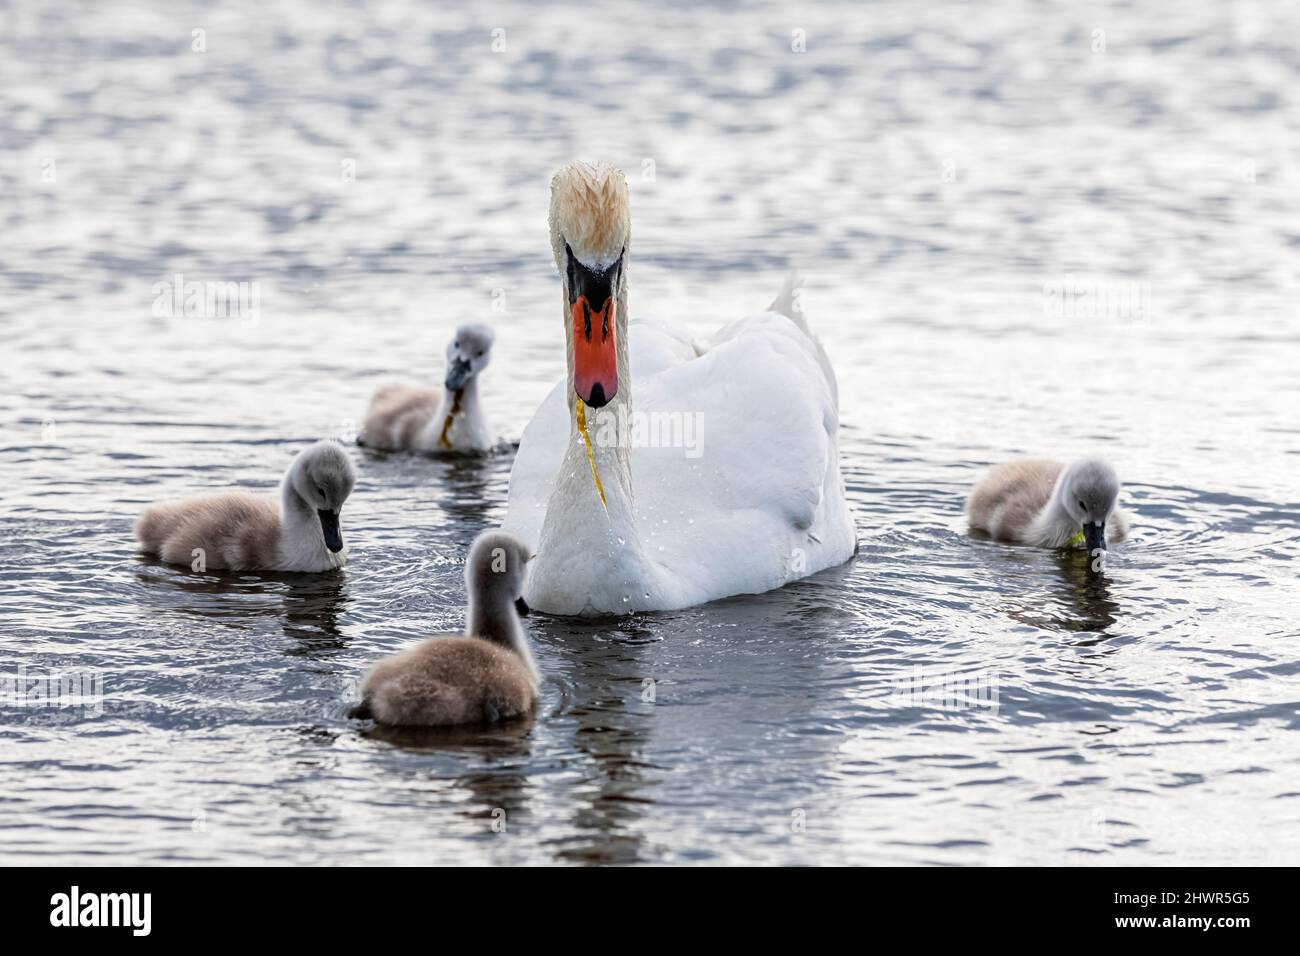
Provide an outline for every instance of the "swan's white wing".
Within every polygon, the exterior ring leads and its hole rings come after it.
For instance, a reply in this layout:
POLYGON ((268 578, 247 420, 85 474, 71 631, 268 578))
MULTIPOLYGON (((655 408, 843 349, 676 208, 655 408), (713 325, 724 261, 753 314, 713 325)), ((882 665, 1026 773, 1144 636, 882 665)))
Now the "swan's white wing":
POLYGON ((636 319, 629 322, 630 359, 635 403, 638 397, 637 388, 639 383, 650 379, 663 371, 694 359, 704 351, 682 327, 650 319, 636 319))
POLYGON ((690 603, 736 593, 763 591, 847 558, 852 552, 853 537, 837 461, 835 389, 824 373, 817 344, 796 324, 783 315, 765 313, 726 327, 698 359, 673 366, 644 381, 638 380, 634 400, 637 412, 671 418, 677 412, 696 423, 693 448, 637 447, 632 457, 638 526, 647 555, 690 603))
POLYGON ((502 528, 520 539, 533 551, 537 549, 541 530, 555 477, 562 463, 569 432, 565 394, 568 383, 562 380, 554 386, 543 401, 523 432, 509 478, 507 512, 502 528))

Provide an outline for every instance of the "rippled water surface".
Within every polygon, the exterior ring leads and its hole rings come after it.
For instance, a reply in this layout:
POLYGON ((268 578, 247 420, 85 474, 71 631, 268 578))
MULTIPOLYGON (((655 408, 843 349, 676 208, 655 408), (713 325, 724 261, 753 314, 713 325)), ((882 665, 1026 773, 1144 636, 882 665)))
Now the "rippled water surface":
POLYGON ((0 653, 6 675, 97 674, 103 709, 0 705, 0 855, 8 862, 296 862, 1294 863, 1300 855, 1299 495, 1300 12, 1285 3, 1035 3, 935 4, 580 6, 506 2, 474 12, 410 2, 331 7, 269 0, 255 4, 18 4, 0 10, 0 295, 5 351, 0 393, 0 653), (861 546, 852 563, 773 593, 611 622, 529 619, 546 684, 532 725, 416 738, 383 734, 346 716, 357 678, 375 657, 462 622, 461 557, 474 534, 502 519, 511 455, 464 463, 353 450, 362 476, 343 518, 354 551, 346 574, 316 578, 187 572, 138 557, 130 522, 146 502, 219 486, 270 487, 307 440, 350 432, 377 385, 436 380, 449 330, 470 317, 494 323, 499 341, 483 387, 496 430, 514 441, 565 363, 557 284, 545 227, 548 175, 565 161, 603 155, 628 169, 634 202, 631 311, 710 328, 766 305, 791 263, 807 273, 806 312, 831 346, 842 394, 842 458, 861 546), (1135 531, 1098 580, 1065 556, 974 541, 962 523, 963 496, 983 466, 1011 455, 1106 454, 1123 476, 1135 531), (257 283, 256 317, 158 316, 158 287, 180 273, 188 281, 257 283), (1138 289, 1139 312, 1056 308, 1076 289, 1138 289))

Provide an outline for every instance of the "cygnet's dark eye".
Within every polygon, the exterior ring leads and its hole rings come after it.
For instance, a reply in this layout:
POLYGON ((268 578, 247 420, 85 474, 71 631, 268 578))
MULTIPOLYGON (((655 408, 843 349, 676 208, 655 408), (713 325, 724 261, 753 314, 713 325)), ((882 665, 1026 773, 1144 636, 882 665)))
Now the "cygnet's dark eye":
POLYGON ((1086 505, 1085 504, 1081 499, 1078 503, 1080 509, 1086 511, 1087 509, 1086 505))
POLYGON ((453 347, 459 349, 459 341, 457 340, 453 342, 453 347))
POLYGON ((324 490, 321 487, 317 486, 316 490, 319 496, 323 499, 326 497, 324 490))

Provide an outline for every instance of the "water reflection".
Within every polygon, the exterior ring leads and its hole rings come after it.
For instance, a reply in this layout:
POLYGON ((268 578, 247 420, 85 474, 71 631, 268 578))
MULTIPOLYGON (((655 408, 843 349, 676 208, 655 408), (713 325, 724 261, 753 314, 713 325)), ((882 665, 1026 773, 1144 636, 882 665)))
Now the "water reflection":
MULTIPOLYGON (((501 492, 500 479, 509 472, 507 463, 503 472, 502 459, 498 456, 441 455, 429 457, 440 484, 440 506, 451 516, 463 519, 472 527, 486 526, 486 517, 501 492)), ((465 543, 473 538, 470 534, 465 543)))
POLYGON ((1119 604, 1112 598, 1107 571, 1093 571, 1091 558, 1084 552, 1077 550, 1026 553, 1018 550, 1008 555, 1008 559, 1021 565, 1016 576, 1030 589, 1009 599, 1005 611, 1012 619, 1040 630, 1097 635, 1093 638, 1076 642, 1083 647, 1106 640, 1106 631, 1118 621, 1119 604), (1029 574, 1036 558, 1041 558, 1056 578, 1041 578, 1041 584, 1031 585, 1029 574))
POLYGON ((575 802, 572 819, 573 835, 555 843, 555 857, 568 862, 611 864, 635 862, 644 855, 644 836, 633 826, 652 802, 647 772, 657 769, 643 758, 654 726, 654 685, 643 652, 657 639, 640 615, 629 619, 579 622, 533 615, 529 624, 535 641, 561 656, 566 700, 562 706, 566 735, 571 737, 573 750, 587 757, 595 777, 580 788, 581 798, 575 802))
POLYGON ((414 752, 458 752, 470 752, 488 757, 526 757, 530 752, 529 736, 536 718, 531 715, 519 719, 494 725, 482 725, 439 727, 394 727, 372 722, 360 731, 361 736, 414 752))
POLYGON ((177 593, 163 599, 171 611, 218 619, 280 617, 284 634, 301 642, 286 653, 312 656, 321 652, 341 650, 348 645, 338 623, 348 607, 346 572, 335 571, 318 574, 287 573, 266 571, 191 571, 142 554, 135 577, 148 589, 163 588, 177 593))
POLYGON ((344 614, 349 603, 345 593, 347 580, 345 574, 332 573, 311 577, 300 575, 286 576, 282 601, 283 633, 300 641, 299 646, 289 649, 287 653, 314 657, 318 654, 345 649, 349 644, 339 628, 339 617, 344 614))
POLYGON ((1076 642, 1084 647, 1103 642, 1106 638, 1105 631, 1117 622, 1119 606, 1111 597, 1109 581, 1105 569, 1094 570, 1094 561, 1085 551, 1053 551, 1052 560, 1063 585, 1056 590, 1065 605, 1065 613, 1055 617, 1055 626, 1066 631, 1095 633, 1097 638, 1076 642))
POLYGON ((497 725, 442 727, 391 727, 372 723, 360 732, 363 738, 384 743, 417 757, 422 754, 457 761, 457 768, 450 780, 454 789, 469 794, 468 807, 458 807, 455 813, 473 824, 470 832, 496 835, 511 833, 530 824, 530 773, 533 744, 532 733, 537 718, 529 716, 497 725))
POLYGON ((375 483, 386 482, 395 476, 399 482, 405 481, 437 489, 437 507, 451 517, 462 518, 472 523, 481 523, 492 508, 504 499, 503 492, 513 458, 513 446, 503 442, 497 449, 485 455, 380 451, 366 448, 359 449, 365 460, 384 469, 375 473, 375 483))

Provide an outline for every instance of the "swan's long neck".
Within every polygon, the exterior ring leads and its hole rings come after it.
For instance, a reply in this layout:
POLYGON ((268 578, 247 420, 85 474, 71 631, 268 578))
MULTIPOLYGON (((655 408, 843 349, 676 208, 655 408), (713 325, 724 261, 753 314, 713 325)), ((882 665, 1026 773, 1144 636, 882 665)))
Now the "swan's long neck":
POLYGON ((484 639, 516 652, 527 665, 535 683, 539 683, 539 673, 520 619, 513 602, 507 596, 494 593, 471 593, 469 613, 466 636, 484 639))
POLYGON ((445 389, 438 414, 432 423, 438 429, 437 440, 438 447, 451 448, 451 429, 457 419, 469 424, 471 428, 476 428, 481 420, 481 411, 477 385, 477 375, 470 377, 459 390, 445 389))
POLYGON ((631 421, 632 393, 628 343, 627 270, 623 269, 616 296, 616 356, 618 384, 614 397, 600 409, 585 408, 584 415, 591 450, 578 425, 574 370, 573 332, 566 289, 562 292, 568 353, 568 380, 569 440, 547 504, 530 582, 529 603, 556 613, 580 614, 592 611, 617 611, 604 596, 613 590, 632 610, 657 580, 658 571, 645 554, 635 523, 630 449, 625 431, 617 423, 631 421), (596 478, 604 494, 603 502, 596 478))
MULTIPOLYGON (((628 304, 627 270, 624 265, 617 290, 615 310, 618 389, 613 399, 599 409, 583 408, 581 417, 585 423, 587 434, 583 436, 579 421, 579 398, 575 390, 574 371, 574 328, 569 320, 568 289, 562 289, 567 348, 567 400, 569 409, 570 437, 568 457, 576 457, 587 464, 587 484, 599 507, 603 493, 605 510, 612 512, 611 499, 621 499, 629 513, 632 505, 631 449, 620 440, 608 441, 609 436, 620 434, 611 424, 632 420, 632 392, 628 340, 628 304), (596 471, 592 475, 592 462, 596 471)), ((571 494, 582 494, 581 489, 574 488, 571 494)))
POLYGON ((1066 545, 1080 533, 1080 527, 1065 507, 1065 489, 1068 485, 1067 480, 1070 470, 1068 466, 1061 470, 1053 487, 1051 495, 1046 503, 1032 522, 1028 530, 1034 544, 1044 547, 1058 548, 1066 545))
POLYGON ((343 552, 335 554, 326 547, 320 520, 314 509, 295 489, 293 480, 295 461, 281 483, 280 569, 290 571, 318 571, 341 567, 345 564, 347 552, 346 539, 343 552))
POLYGON ((281 483, 281 533, 280 537, 281 559, 285 570, 298 570, 306 563, 317 563, 324 560, 324 555, 328 554, 319 520, 313 508, 299 494, 294 487, 293 478, 292 466, 281 483))

